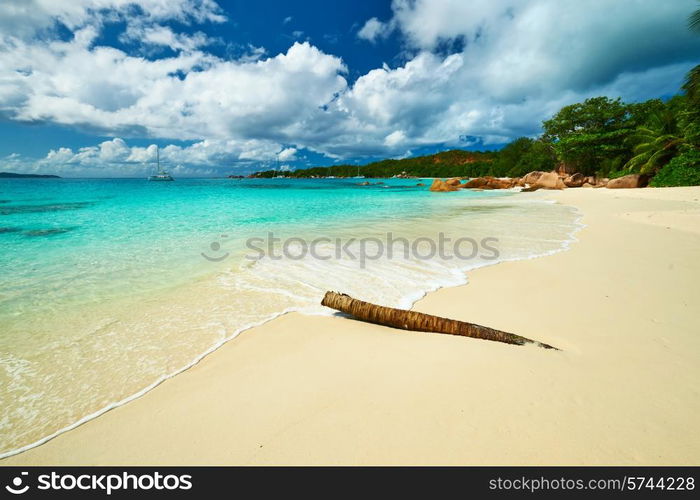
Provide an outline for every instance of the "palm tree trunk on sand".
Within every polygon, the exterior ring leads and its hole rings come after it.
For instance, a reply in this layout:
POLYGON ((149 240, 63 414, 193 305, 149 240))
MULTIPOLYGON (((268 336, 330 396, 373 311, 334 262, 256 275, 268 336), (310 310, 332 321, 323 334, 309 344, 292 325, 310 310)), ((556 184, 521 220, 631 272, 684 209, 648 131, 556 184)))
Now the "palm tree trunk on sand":
POLYGON ((457 335, 495 341, 511 344, 522 345, 532 343, 540 347, 551 349, 558 348, 514 334, 471 323, 454 320, 417 312, 381 306, 355 299, 345 294, 327 291, 321 304, 353 316, 357 319, 368 322, 401 329, 428 332, 457 335))

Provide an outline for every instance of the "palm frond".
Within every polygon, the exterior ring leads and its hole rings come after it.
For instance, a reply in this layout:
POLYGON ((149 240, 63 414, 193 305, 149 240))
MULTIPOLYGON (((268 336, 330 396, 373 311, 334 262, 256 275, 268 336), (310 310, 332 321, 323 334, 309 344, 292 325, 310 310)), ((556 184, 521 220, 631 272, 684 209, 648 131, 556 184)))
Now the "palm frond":
POLYGON ((641 174, 651 174, 655 173, 658 169, 665 165, 672 157, 672 152, 663 149, 658 151, 657 151, 641 166, 640 171, 641 174))
POLYGON ((687 73, 685 81, 682 87, 686 93, 689 98, 694 99, 700 94, 700 65, 698 65, 693 68, 687 73))
POLYGON ((700 33, 700 9, 698 9, 691 14, 688 19, 688 25, 690 30, 693 31, 700 33))
POLYGON ((653 142, 648 142, 644 143, 641 143, 636 146, 633 150, 635 154, 641 154, 651 150, 655 149, 654 144, 653 142))
POLYGON ((633 172, 639 169, 642 165, 646 164, 651 156, 651 152, 644 152, 633 157, 624 165, 624 169, 628 171, 633 172))
POLYGON ((652 155, 647 162, 647 165, 653 166, 657 166, 661 164, 664 160, 672 154, 669 150, 663 149, 658 151, 657 151, 652 155))
POLYGON ((647 127, 640 127, 636 129, 637 130, 633 133, 633 137, 642 136, 640 137, 647 136, 656 136, 657 132, 647 127))
POLYGON ((653 142, 654 147, 666 147, 666 146, 669 142, 673 142, 679 138, 675 136, 670 134, 666 134, 658 137, 653 142))
POLYGON ((667 151, 675 152, 676 149, 681 145, 685 143, 685 139, 681 138, 674 138, 674 139, 666 143, 663 149, 667 151))

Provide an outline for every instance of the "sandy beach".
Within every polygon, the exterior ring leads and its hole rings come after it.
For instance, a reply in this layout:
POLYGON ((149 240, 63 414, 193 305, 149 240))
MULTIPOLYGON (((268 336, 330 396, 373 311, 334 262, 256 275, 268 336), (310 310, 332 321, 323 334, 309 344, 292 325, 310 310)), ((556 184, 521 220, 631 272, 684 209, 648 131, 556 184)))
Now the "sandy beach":
POLYGON ((107 413, 32 450, 3 460, 0 464, 452 464, 699 464, 700 363, 700 187, 651 189, 573 189, 522 194, 578 207, 585 225, 569 250, 548 257, 503 263, 469 273, 469 285, 432 292, 414 306, 416 310, 487 325, 555 345, 559 352, 451 336, 400 331, 341 318, 289 314, 242 334, 187 371, 163 383, 143 397, 107 413))

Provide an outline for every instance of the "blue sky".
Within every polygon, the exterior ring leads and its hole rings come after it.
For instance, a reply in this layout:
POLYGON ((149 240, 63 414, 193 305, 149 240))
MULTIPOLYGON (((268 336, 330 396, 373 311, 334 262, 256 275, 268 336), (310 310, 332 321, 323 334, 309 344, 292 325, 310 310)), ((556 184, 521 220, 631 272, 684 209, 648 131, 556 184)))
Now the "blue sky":
POLYGON ((339 163, 364 163, 378 158, 416 155, 457 147, 471 149, 496 148, 518 136, 539 134, 541 122, 562 106, 599 94, 635 101, 675 94, 686 72, 700 61, 700 38, 685 30, 686 17, 699 4, 694 0, 660 2, 653 0, 418 0, 321 2, 194 0, 2 0, 0 14, 0 170, 59 173, 68 176, 143 176, 149 171, 155 143, 161 147, 161 157, 177 176, 210 176, 250 172, 278 164, 284 169, 339 163))

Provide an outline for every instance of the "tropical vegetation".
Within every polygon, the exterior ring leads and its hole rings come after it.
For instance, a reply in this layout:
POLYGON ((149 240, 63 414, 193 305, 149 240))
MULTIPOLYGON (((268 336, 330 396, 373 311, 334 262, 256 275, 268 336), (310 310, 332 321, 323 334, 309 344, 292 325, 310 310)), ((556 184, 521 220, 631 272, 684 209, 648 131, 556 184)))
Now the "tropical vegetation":
MULTIPOLYGON (((632 173, 644 174, 652 178, 651 186, 700 185, 700 64, 689 71, 679 94, 668 99, 653 99, 639 103, 625 103, 620 98, 594 97, 564 107, 542 124, 543 133, 538 138, 520 137, 498 151, 473 151, 453 150, 420 157, 382 160, 359 167, 355 165, 339 165, 298 170, 282 174, 293 177, 353 177, 359 175, 367 177, 390 177, 396 175, 423 177, 474 177, 487 175, 517 177, 536 170, 548 171, 560 166, 567 171, 612 178, 632 173)), ((700 8, 688 18, 689 29, 700 33, 700 8)), ((255 173, 255 177, 272 177, 281 174, 273 170, 255 173)))
MULTIPOLYGON (((620 98, 596 97, 564 107, 551 118, 543 122, 543 134, 536 138, 521 137, 508 144, 499 151, 472 151, 454 150, 418 157, 377 161, 360 167, 356 165, 338 165, 298 170, 282 174, 292 177, 353 177, 359 175, 366 177, 390 177, 396 175, 423 177, 475 177, 484 175, 518 177, 535 170, 548 171, 562 165, 569 170, 602 177, 618 177, 632 172, 652 176, 652 186, 700 185, 700 64, 689 72, 681 94, 666 100, 654 99, 639 103, 625 103, 620 98)), ((256 173, 255 177, 273 177, 282 173, 272 170, 256 173)))

